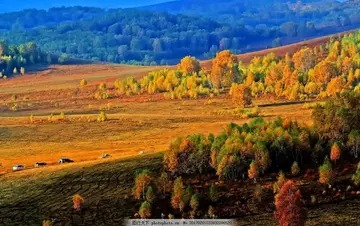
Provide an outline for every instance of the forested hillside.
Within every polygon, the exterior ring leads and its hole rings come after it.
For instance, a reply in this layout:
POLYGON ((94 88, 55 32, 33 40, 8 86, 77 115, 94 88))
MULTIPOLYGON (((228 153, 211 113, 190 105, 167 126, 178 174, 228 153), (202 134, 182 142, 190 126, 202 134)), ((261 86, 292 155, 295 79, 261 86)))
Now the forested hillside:
POLYGON ((22 43, 28 41, 36 41, 43 49, 59 55, 64 52, 74 57, 102 61, 152 64, 159 63, 172 63, 184 56, 190 54, 201 57, 211 57, 220 49, 242 49, 250 39, 255 38, 242 26, 230 26, 221 24, 208 19, 163 13, 124 9, 104 11, 97 9, 76 7, 78 8, 63 8, 53 9, 46 12, 37 10, 23 11, 30 15, 19 16, 20 13, 5 14, 0 15, 1 27, 4 31, 0 33, 0 37, 12 43, 22 43), (230 47, 225 40, 233 40, 230 47), (38 21, 44 21, 44 26, 38 21), (16 23, 12 24, 15 19, 16 23))
POLYGON ((18 44, 31 41, 36 42, 44 50, 59 55, 65 53, 72 57, 77 58, 120 63, 141 64, 173 64, 186 55, 193 55, 200 59, 204 59, 214 57, 216 52, 227 49, 237 53, 277 46, 310 38, 356 28, 360 25, 360 17, 357 12, 360 7, 360 1, 356 0, 341 2, 330 0, 291 1, 285 2, 277 0, 266 1, 262 0, 254 0, 206 1, 202 0, 196 1, 185 0, 166 3, 140 9, 104 9, 83 7, 55 8, 47 10, 29 10, 13 13, 0 14, 0 38, 12 44, 18 44))

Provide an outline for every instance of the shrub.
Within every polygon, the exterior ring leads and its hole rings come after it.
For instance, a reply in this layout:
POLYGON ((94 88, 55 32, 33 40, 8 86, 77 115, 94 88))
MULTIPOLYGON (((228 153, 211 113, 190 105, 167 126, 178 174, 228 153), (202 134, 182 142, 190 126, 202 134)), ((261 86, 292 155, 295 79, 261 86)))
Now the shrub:
POLYGON ((53 224, 52 225, 52 221, 48 220, 45 220, 42 222, 42 226, 52 226, 53 224))
POLYGON ((217 186, 214 184, 212 184, 209 189, 209 197, 212 202, 217 202, 219 197, 217 186))
POLYGON ((81 210, 82 206, 83 208, 84 201, 85 201, 83 197, 78 194, 75 194, 72 199, 73 201, 73 208, 77 211, 81 210))
POLYGON ((355 185, 360 185, 360 161, 357 166, 357 169, 355 173, 352 177, 352 179, 355 185))
POLYGON ((297 162, 295 161, 294 161, 291 167, 291 172, 293 176, 295 176, 299 175, 300 171, 300 169, 297 162))
POLYGON ((138 212, 141 218, 143 219, 150 218, 151 216, 151 205, 148 201, 144 201, 141 205, 141 206, 138 212))
POLYGON ((133 189, 133 194, 136 199, 141 199, 142 197, 145 201, 145 188, 147 188, 150 184, 152 182, 152 178, 151 173, 149 170, 145 169, 140 172, 140 173, 136 175, 134 188, 133 189))
POLYGON ((107 121, 108 118, 107 117, 106 113, 103 111, 101 111, 97 118, 98 123, 99 122, 102 122, 107 121))
POLYGON ((332 167, 330 161, 327 159, 325 159, 324 163, 319 168, 319 182, 323 184, 328 183, 328 184, 331 183, 332 179, 332 167))
POLYGON ((80 81, 80 86, 83 87, 87 85, 87 80, 83 79, 80 81))
POLYGON ((289 180, 282 186, 279 193, 275 197, 275 203, 276 209, 275 214, 275 218, 278 222, 280 226, 301 226, 305 225, 306 217, 307 216, 303 201, 302 196, 299 190, 293 181, 289 180))
POLYGON ((65 115, 64 112, 61 112, 59 116, 60 119, 63 120, 65 119, 65 115))
POLYGON ((29 118, 31 124, 32 123, 34 122, 34 116, 31 114, 29 118))

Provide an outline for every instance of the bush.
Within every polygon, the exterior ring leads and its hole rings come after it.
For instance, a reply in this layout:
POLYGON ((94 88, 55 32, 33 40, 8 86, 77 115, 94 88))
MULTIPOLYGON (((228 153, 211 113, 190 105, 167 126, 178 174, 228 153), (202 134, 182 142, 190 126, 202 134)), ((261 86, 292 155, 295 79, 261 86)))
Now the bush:
POLYGON ((83 78, 80 82, 80 86, 83 87, 87 85, 87 81, 84 79, 83 78))
POLYGON ((45 220, 42 222, 42 226, 52 226, 53 224, 52 225, 52 221, 48 220, 45 220))
POLYGON ((102 122, 107 121, 108 118, 107 117, 106 113, 103 111, 101 111, 97 118, 98 123, 99 122, 102 122))
POLYGON ((73 201, 73 207, 76 211, 80 211, 83 206, 84 202, 85 201, 83 197, 78 194, 75 194, 72 199, 73 201))

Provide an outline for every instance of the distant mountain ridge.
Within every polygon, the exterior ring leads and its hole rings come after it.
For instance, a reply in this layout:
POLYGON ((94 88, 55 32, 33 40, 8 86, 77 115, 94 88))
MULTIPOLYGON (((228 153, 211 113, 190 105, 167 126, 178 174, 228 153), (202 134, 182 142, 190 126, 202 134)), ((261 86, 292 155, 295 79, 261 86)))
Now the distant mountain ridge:
POLYGON ((104 8, 123 8, 136 7, 140 6, 157 4, 169 1, 170 0, 18 0, 14 1, 10 0, 4 0, 0 2, 0 13, 7 12, 11 12, 18 11, 26 9, 48 9, 54 7, 59 7, 66 6, 64 7, 75 6, 82 6, 104 8))

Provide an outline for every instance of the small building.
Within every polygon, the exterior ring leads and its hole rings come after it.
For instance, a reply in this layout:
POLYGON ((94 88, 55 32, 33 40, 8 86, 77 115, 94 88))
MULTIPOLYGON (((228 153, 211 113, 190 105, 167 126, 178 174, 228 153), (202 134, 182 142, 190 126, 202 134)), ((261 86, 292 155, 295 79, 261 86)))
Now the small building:
POLYGON ((74 162, 74 161, 68 158, 62 157, 64 158, 60 158, 58 161, 59 164, 67 163, 71 163, 74 162))
POLYGON ((47 165, 47 163, 45 162, 36 162, 34 165, 35 168, 43 167, 47 165))
POLYGON ((23 165, 14 165, 12 169, 14 170, 12 171, 20 171, 25 169, 25 166, 23 165))

